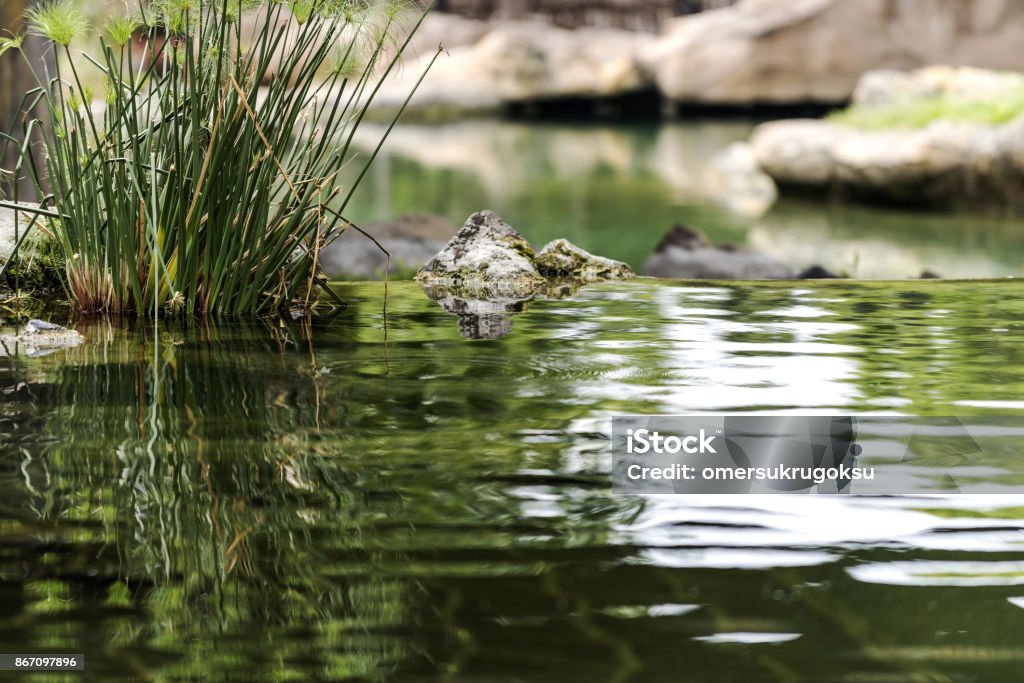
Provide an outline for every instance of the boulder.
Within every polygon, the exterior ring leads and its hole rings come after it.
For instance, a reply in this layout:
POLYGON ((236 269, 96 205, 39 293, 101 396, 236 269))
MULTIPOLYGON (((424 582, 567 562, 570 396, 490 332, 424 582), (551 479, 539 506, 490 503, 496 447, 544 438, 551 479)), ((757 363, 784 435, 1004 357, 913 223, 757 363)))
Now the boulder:
POLYGON ((416 280, 426 286, 441 288, 472 298, 486 299, 498 296, 518 298, 530 296, 547 283, 534 264, 535 253, 526 239, 491 211, 481 211, 470 216, 464 225, 445 247, 425 264, 416 275, 416 280))
POLYGON ((794 272, 789 266, 769 256, 730 245, 711 246, 703 234, 684 225, 675 225, 663 238, 645 264, 642 274, 653 277, 685 279, 744 280, 789 279, 794 277, 794 272))
POLYGON ((460 332, 466 339, 495 339, 510 333, 512 325, 512 316, 525 310, 527 303, 535 297, 560 298, 571 296, 582 286, 593 282, 634 277, 633 271, 626 264, 591 254, 564 239, 552 241, 537 255, 526 239, 491 211, 481 211, 470 216, 461 230, 415 275, 427 296, 457 318, 460 332))
MULTIPOLYGON (((374 238, 390 255, 389 273, 396 274, 412 272, 442 249, 449 238, 457 231, 457 227, 446 218, 431 214, 410 214, 391 221, 374 221, 361 226, 363 230, 374 238)), ((329 277, 353 277, 367 279, 381 278, 388 263, 387 257, 376 244, 360 232, 350 228, 322 250, 319 255, 320 265, 329 277)))
POLYGON ((886 0, 743 0, 733 6, 675 19, 640 58, 653 74, 658 87, 668 99, 685 103, 728 105, 815 103, 843 103, 850 98, 862 74, 875 69, 910 69, 938 63, 1000 69, 1024 69, 1024 54, 1018 49, 1024 38, 1024 3, 1001 0, 946 0, 931 2, 896 2, 886 0))
POLYGON ((81 344, 86 340, 79 332, 48 322, 34 319, 29 321, 23 329, 17 333, 0 335, 0 355, 25 355, 31 357, 45 356, 61 349, 71 348, 81 344))
POLYGON ((612 280, 628 279, 634 277, 632 269, 625 263, 594 255, 564 239, 558 239, 547 244, 536 257, 536 265, 539 272, 547 278, 562 279, 570 279, 585 283, 612 280))
MULTIPOLYGON (((23 290, 35 293, 63 291, 65 271, 65 262, 62 250, 47 229, 41 218, 32 226, 33 214, 0 207, 0 268, 4 267, 11 256, 18 240, 26 235, 25 230, 31 230, 22 242, 17 259, 6 270, 0 284, 0 291, 17 286, 23 290), (17 231, 15 224, 15 214, 17 214, 17 231)), ((22 203, 25 207, 38 208, 38 204, 22 203)))
POLYGON ((839 279, 841 276, 834 273, 822 266, 816 264, 805 269, 796 277, 799 279, 839 279))
POLYGON ((1018 207, 1024 205, 1024 116, 1009 124, 996 126, 962 122, 937 121, 921 129, 860 129, 820 120, 797 120, 772 122, 759 126, 752 135, 751 146, 759 166, 781 186, 834 190, 844 195, 902 205, 955 206, 1001 206, 1018 207))
POLYGON ((873 107, 905 104, 920 100, 937 99, 968 101, 985 101, 1002 97, 1009 93, 1024 92, 1024 74, 1013 71, 996 71, 971 67, 954 67, 946 65, 936 65, 910 71, 883 69, 865 73, 858 82, 852 96, 852 105, 858 107, 873 107))
POLYGON ((440 252, 426 263, 416 275, 416 280, 426 287, 443 290, 461 298, 492 300, 503 298, 525 298, 537 295, 548 295, 568 284, 570 290, 584 284, 606 280, 631 278, 635 275, 627 264, 594 255, 563 239, 552 241, 537 255, 526 239, 494 213, 486 210, 471 215, 463 227, 440 252))
POLYGON ((841 131, 837 127, 821 120, 801 120, 797 119, 773 122, 759 126, 755 130, 750 141, 751 149, 758 166, 778 184, 789 185, 825 186, 831 183, 835 175, 835 166, 831 152, 841 131))
MULTIPOLYGON (((601 98, 620 95, 651 87, 650 76, 639 64, 639 54, 647 39, 643 34, 618 29, 586 28, 570 31, 542 21, 495 21, 481 39, 471 44, 446 48, 420 86, 406 110, 407 117, 442 118, 477 113, 495 112, 509 105, 554 98, 579 97, 601 98)), ((410 59, 396 76, 386 81, 371 107, 378 118, 398 110, 434 55, 433 51, 410 59)))
MULTIPOLYGON (((23 235, 33 218, 33 214, 25 212, 17 212, 12 209, 0 207, 0 266, 9 259, 16 244, 16 230, 19 235, 23 235)), ((24 204, 34 208, 38 206, 34 204, 24 204)))

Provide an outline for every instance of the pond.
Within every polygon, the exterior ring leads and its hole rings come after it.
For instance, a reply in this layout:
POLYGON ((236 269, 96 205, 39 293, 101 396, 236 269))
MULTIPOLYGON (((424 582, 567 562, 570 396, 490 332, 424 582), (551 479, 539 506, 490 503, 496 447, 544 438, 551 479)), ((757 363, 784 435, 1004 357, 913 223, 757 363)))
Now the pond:
POLYGON ((79 323, 89 343, 41 357, 0 355, 0 652, 84 652, 86 674, 39 674, 22 680, 641 681, 825 681, 1016 680, 1024 654, 1024 497, 626 496, 610 492, 609 419, 617 413, 809 411, 961 416, 965 421, 1024 415, 1024 302, 1017 283, 974 283, 705 285, 642 280, 588 287, 569 300, 536 300, 509 320, 498 340, 466 340, 467 326, 432 302, 412 283, 390 283, 385 317, 383 284, 339 284, 351 308, 331 320, 199 326, 79 323))
MULTIPOLYGON (((422 211, 440 214, 460 226, 467 216, 486 207, 497 212, 537 246, 562 236, 595 253, 625 261, 638 270, 664 233, 678 221, 700 229, 715 242, 729 242, 760 250, 800 269, 817 264, 857 278, 908 278, 928 269, 949 278, 1020 276, 1024 253, 1020 222, 1006 218, 889 210, 825 203, 820 198, 784 199, 763 217, 730 210, 728 193, 725 203, 708 196, 706 169, 709 161, 731 143, 748 139, 753 126, 743 122, 697 121, 667 125, 537 124, 481 120, 438 125, 403 125, 394 131, 348 213, 357 223, 422 211)), ((375 144, 381 129, 369 126, 361 130, 367 144, 375 144)))

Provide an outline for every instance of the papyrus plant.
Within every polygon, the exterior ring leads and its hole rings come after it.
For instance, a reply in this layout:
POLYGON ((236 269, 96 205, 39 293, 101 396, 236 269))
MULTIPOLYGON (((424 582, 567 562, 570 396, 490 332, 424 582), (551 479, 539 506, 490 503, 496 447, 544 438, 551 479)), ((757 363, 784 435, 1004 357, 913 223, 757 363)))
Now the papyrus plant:
POLYGON ((424 14, 408 17, 397 0, 155 0, 139 9, 137 18, 116 17, 104 27, 99 57, 83 55, 71 48, 88 29, 85 17, 71 0, 55 0, 29 12, 30 29, 48 39, 61 56, 56 72, 38 74, 39 86, 25 99, 26 112, 43 104, 43 122, 23 118, 23 134, 43 148, 45 162, 33 162, 35 155, 22 154, 22 171, 50 192, 38 212, 66 256, 68 294, 82 311, 250 315, 315 304, 322 285, 317 270, 317 252, 350 225, 344 218, 345 207, 376 153, 357 158, 350 143, 383 81, 391 74, 424 14), (93 92, 83 70, 98 69, 103 91, 93 92))

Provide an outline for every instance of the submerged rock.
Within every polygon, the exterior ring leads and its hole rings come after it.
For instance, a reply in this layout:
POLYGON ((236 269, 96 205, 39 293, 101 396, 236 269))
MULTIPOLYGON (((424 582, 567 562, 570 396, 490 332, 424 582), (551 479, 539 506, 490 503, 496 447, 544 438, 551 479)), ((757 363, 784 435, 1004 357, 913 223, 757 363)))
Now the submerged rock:
POLYGON ((664 236, 652 255, 644 265, 643 274, 654 277, 686 279, 747 280, 789 279, 794 277, 794 272, 789 266, 769 256, 732 245, 712 246, 700 232, 683 225, 676 225, 664 236))
POLYGON ((628 264, 594 255, 564 239, 552 241, 537 255, 524 237, 492 212, 485 210, 472 215, 448 244, 417 273, 416 280, 426 287, 442 288, 465 298, 494 299, 505 297, 520 298, 547 293, 552 285, 564 281, 581 284, 607 280, 632 278, 634 274, 628 264))
POLYGON ((58 350, 77 346, 84 342, 85 338, 79 332, 46 321, 31 319, 19 333, 15 334, 0 335, 0 345, 4 346, 8 356, 22 354, 31 357, 43 356, 58 350))
POLYGON ((541 275, 551 278, 567 278, 585 282, 628 279, 635 275, 631 268, 625 263, 594 255, 564 239, 558 239, 547 244, 536 257, 536 266, 541 275))
POLYGON ((535 266, 535 252, 525 238, 491 211, 482 211, 472 215, 441 252, 435 255, 416 275, 416 280, 426 286, 439 287, 474 298, 486 299, 500 296, 521 297, 531 296, 547 283, 535 266))

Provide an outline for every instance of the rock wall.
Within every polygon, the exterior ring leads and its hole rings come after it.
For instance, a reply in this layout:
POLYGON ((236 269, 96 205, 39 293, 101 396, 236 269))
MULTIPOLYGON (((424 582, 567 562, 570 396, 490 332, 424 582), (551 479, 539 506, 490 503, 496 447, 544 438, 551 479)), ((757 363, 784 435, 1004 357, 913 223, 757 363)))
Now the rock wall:
MULTIPOLYGON (((448 118, 466 114, 493 113, 513 104, 557 98, 597 98, 618 96, 650 87, 650 77, 639 65, 639 54, 649 37, 626 30, 591 28, 566 30, 538 20, 494 23, 477 41, 468 40, 475 22, 439 15, 424 23, 424 30, 432 35, 444 34, 445 28, 465 41, 455 45, 443 40, 447 52, 441 55, 413 98, 407 111, 411 117, 448 118)), ((420 48, 410 55, 397 77, 388 81, 377 96, 374 107, 378 116, 398 110, 435 52, 420 48)))
POLYGON ((862 73, 877 69, 910 69, 932 64, 968 65, 996 69, 1024 69, 1024 3, 1017 0, 745 0, 732 7, 678 19, 667 25, 664 35, 645 52, 644 59, 661 91, 669 100, 717 105, 770 104, 804 102, 839 103, 849 99, 862 73))
POLYGON ((737 4, 668 20, 659 35, 619 29, 586 27, 568 31, 538 19, 477 21, 440 13, 429 16, 399 80, 385 87, 380 100, 381 108, 394 111, 440 42, 451 54, 442 55, 411 105, 413 110, 441 112, 445 117, 500 110, 511 104, 562 98, 607 98, 630 93, 658 91, 666 100, 686 105, 737 106, 812 104, 832 105, 848 101, 863 73, 880 69, 906 70, 933 64, 967 65, 993 69, 1024 69, 1024 0, 740 0, 737 4))

